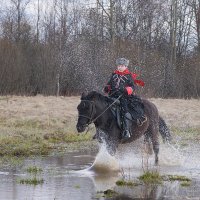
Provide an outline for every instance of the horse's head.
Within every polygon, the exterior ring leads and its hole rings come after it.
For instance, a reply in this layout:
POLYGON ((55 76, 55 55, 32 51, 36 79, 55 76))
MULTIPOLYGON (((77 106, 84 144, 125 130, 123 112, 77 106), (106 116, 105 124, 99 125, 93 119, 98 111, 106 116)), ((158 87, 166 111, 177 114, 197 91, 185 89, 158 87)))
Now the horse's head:
POLYGON ((90 96, 84 93, 83 93, 81 97, 81 101, 79 105, 77 106, 78 112, 78 121, 76 127, 78 132, 82 132, 85 131, 86 127, 93 122, 94 117, 96 112, 95 107, 95 103, 94 99, 90 96))

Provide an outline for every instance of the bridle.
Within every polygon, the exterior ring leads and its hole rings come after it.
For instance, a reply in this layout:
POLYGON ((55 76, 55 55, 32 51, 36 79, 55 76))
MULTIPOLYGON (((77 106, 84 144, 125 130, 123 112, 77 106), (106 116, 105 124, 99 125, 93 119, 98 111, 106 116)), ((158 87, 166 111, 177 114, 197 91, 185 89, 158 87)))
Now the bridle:
POLYGON ((78 115, 78 117, 81 117, 79 116, 84 117, 90 120, 89 121, 85 126, 86 126, 86 127, 93 123, 94 122, 101 116, 113 105, 124 95, 121 95, 111 103, 106 109, 95 118, 93 120, 92 118, 94 110, 94 105, 95 107, 94 103, 96 103, 94 101, 86 100, 80 100, 82 101, 86 101, 92 103, 92 111, 90 115, 90 117, 89 117, 85 115, 78 115))
POLYGON ((94 112, 94 101, 86 100, 82 100, 80 101, 84 101, 92 103, 92 110, 90 116, 88 116, 80 114, 79 113, 78 118, 81 117, 83 117, 89 119, 89 122, 85 125, 86 127, 90 125, 92 123, 93 123, 92 117, 94 112))

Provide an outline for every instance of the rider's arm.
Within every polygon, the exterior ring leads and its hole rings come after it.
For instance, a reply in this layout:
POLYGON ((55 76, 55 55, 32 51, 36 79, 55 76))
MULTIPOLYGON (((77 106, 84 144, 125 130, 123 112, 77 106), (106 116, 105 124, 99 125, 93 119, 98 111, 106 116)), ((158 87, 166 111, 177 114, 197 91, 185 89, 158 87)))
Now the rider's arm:
POLYGON ((128 84, 125 88, 127 94, 130 95, 134 93, 135 87, 134 81, 131 75, 128 77, 128 84))

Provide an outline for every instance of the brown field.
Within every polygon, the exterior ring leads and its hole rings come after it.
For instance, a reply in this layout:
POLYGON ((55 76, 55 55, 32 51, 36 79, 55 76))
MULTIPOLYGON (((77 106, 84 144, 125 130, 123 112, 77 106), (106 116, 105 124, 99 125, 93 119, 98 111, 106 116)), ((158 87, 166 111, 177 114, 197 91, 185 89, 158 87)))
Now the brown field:
MULTIPOLYGON (((50 96, 46 97, 42 96, 31 97, 15 96, 9 96, 7 97, 0 97, 0 118, 5 119, 10 121, 17 120, 34 120, 42 122, 46 124, 50 123, 53 120, 57 121, 57 123, 65 124, 68 122, 74 122, 77 118, 77 112, 76 108, 79 102, 79 97, 58 97, 50 96)), ((160 114, 166 121, 169 126, 183 128, 189 128, 191 127, 196 128, 200 128, 200 100, 194 99, 189 100, 177 99, 149 99, 158 107, 160 114)))

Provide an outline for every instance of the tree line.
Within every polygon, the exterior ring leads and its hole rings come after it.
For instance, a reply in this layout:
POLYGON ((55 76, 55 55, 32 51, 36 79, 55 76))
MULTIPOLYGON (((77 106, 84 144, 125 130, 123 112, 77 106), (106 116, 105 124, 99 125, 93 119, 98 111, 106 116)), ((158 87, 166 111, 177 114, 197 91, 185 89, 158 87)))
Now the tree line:
POLYGON ((136 66, 140 68, 140 77, 145 83, 145 88, 138 88, 138 94, 149 97, 199 98, 200 92, 200 0, 96 0, 92 1, 70 0, 9 0, 6 5, 0 1, 0 95, 72 95, 80 94, 84 90, 94 90, 101 91, 111 73, 115 68, 115 60, 119 57, 124 57, 130 60, 130 70, 134 71, 136 66))

